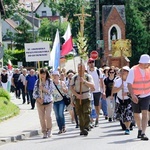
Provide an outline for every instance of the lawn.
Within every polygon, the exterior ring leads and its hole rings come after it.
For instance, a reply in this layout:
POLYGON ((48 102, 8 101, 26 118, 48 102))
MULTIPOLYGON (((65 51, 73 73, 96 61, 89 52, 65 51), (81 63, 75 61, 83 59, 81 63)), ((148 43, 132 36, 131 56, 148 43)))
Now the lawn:
POLYGON ((19 108, 10 101, 10 94, 6 91, 4 89, 0 88, 0 122, 4 120, 14 116, 18 114, 19 112, 19 108))

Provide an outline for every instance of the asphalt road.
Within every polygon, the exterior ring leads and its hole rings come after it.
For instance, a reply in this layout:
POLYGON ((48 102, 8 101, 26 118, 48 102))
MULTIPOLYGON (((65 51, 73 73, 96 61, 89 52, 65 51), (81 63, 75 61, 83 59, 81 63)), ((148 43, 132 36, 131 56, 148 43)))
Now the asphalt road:
MULTIPOLYGON (((0 150, 51 150, 102 150, 132 150, 149 150, 150 148, 150 140, 148 141, 140 141, 142 140, 136 138, 137 136, 137 128, 135 127, 133 131, 132 130, 130 135, 124 135, 124 131, 122 131, 118 121, 109 123, 107 120, 105 120, 103 116, 100 116, 99 127, 95 127, 90 131, 88 136, 84 137, 79 135, 79 129, 75 129, 75 124, 71 124, 71 122, 69 118, 69 115, 66 115, 66 122, 67 132, 60 135, 57 134, 58 130, 57 127, 53 130, 52 134, 53 134, 51 138, 46 139, 42 139, 42 135, 35 136, 25 140, 12 143, 10 143, 0 146, 0 150)), ((148 137, 150 138, 150 127, 148 127, 146 132, 148 137)))

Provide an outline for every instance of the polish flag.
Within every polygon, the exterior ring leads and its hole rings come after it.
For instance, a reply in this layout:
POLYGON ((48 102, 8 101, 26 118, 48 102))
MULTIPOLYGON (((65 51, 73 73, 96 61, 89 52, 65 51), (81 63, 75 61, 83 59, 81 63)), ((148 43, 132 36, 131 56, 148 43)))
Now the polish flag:
POLYGON ((63 37, 65 40, 65 41, 62 46, 61 55, 62 56, 66 55, 67 54, 73 49, 73 45, 71 31, 70 25, 69 23, 66 31, 63 37))
POLYGON ((8 60, 8 69, 11 70, 12 70, 12 64, 10 60, 8 60))

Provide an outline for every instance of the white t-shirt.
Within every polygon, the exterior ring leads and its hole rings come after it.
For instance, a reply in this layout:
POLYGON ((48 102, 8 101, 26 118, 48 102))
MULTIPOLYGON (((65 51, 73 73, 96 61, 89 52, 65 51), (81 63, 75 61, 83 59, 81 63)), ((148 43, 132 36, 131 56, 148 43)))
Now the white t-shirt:
MULTIPOLYGON (((114 82, 114 87, 119 88, 122 84, 122 80, 120 77, 118 80, 117 78, 114 82)), ((123 86, 125 94, 126 92, 130 92, 128 91, 127 82, 125 81, 123 81, 123 86)), ((122 88, 119 92, 118 90, 117 97, 119 97, 121 99, 123 99, 122 94, 122 88)), ((129 97, 128 96, 124 96, 124 100, 128 99, 129 97)))
MULTIPOLYGON (((134 70, 135 69, 131 68, 127 77, 127 81, 126 79, 127 83, 133 84, 134 80, 134 70)), ((138 96, 142 98, 149 96, 150 94, 150 93, 146 94, 142 94, 138 96)), ((141 69, 140 70, 141 73, 144 79, 145 76, 145 70, 141 69)))
POLYGON ((88 72, 92 77, 94 82, 95 90, 95 91, 92 92, 94 93, 101 92, 100 85, 100 79, 103 79, 103 75, 101 71, 102 70, 99 70, 100 76, 98 76, 97 69, 95 66, 94 71, 90 71, 88 67, 88 72))

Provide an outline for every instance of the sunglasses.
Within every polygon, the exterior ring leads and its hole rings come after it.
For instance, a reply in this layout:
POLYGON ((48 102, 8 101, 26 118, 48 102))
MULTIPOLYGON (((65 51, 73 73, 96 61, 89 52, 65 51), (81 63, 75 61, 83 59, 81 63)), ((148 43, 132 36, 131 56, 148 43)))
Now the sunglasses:
POLYGON ((108 72, 111 74, 116 73, 114 72, 108 72))
POLYGON ((94 63, 94 61, 90 61, 89 64, 94 63))

